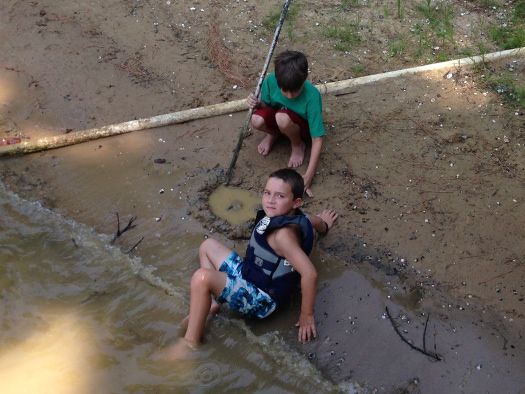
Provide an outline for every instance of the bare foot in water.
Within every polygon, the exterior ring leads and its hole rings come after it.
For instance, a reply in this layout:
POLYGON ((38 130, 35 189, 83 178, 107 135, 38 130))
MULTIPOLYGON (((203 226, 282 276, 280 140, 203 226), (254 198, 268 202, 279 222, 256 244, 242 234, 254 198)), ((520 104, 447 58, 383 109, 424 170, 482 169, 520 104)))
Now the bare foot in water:
POLYGON ((153 357, 154 360, 166 361, 189 360, 195 357, 194 353, 197 347, 195 344, 191 343, 184 338, 179 338, 175 343, 169 346, 161 351, 157 352, 153 357))
POLYGON ((267 156, 270 152, 273 146, 278 137, 270 134, 267 134, 258 146, 258 152, 263 156, 267 156))
POLYGON ((288 163, 288 167, 292 168, 296 168, 302 165, 304 159, 306 144, 302 142, 301 144, 297 145, 292 145, 290 158, 288 163))

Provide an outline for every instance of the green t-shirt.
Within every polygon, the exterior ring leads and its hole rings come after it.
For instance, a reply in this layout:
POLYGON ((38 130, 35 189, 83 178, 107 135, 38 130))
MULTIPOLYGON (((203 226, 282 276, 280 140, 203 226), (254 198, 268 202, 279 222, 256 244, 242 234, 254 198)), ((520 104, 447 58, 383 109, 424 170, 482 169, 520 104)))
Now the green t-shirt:
POLYGON ((325 136, 326 132, 323 124, 322 111, 322 105, 321 94, 313 84, 309 81, 305 81, 301 94, 297 98, 289 99, 283 96, 276 79, 275 74, 269 74, 264 80, 261 91, 261 101, 270 106, 277 109, 287 109, 291 110, 308 122, 310 134, 312 138, 325 136))

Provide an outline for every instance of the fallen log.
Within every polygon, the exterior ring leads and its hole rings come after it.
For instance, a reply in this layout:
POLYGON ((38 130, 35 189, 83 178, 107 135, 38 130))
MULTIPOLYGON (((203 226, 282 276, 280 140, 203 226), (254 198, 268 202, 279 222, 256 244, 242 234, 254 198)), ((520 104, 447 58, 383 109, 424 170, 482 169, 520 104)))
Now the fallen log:
POLYGON ((98 139, 146 129, 181 123, 199 119, 241 111, 247 108, 245 100, 238 100, 229 102, 216 104, 208 106, 195 108, 131 121, 76 132, 41 138, 35 141, 25 141, 15 145, 10 145, 0 150, 0 157, 5 156, 30 153, 72 145, 98 139))
MULTIPOLYGON (((194 120, 242 111, 248 109, 246 102, 242 99, 234 101, 222 103, 165 114, 86 130, 42 138, 35 141, 24 141, 18 144, 0 147, 0 157, 13 155, 30 153, 67 146, 98 139, 131 132, 187 122, 194 120)), ((492 61, 508 57, 525 55, 525 47, 498 52, 410 68, 351 79, 315 85, 322 94, 340 93, 357 86, 406 75, 448 68, 453 69, 478 63, 492 61)))

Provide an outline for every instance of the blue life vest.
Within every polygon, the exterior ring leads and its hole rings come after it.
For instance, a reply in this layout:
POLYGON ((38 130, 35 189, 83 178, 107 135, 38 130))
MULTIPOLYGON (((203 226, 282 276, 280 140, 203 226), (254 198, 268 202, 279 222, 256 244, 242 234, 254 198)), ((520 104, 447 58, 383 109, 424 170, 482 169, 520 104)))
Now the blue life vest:
POLYGON ((267 235, 273 230, 290 225, 296 225, 301 236, 301 248, 308 256, 313 248, 314 234, 313 227, 310 221, 300 210, 298 215, 267 217, 262 210, 257 214, 255 227, 250 238, 242 268, 242 277, 270 295, 276 302, 278 306, 287 302, 300 282, 300 275, 284 257, 278 255, 267 242, 267 235))

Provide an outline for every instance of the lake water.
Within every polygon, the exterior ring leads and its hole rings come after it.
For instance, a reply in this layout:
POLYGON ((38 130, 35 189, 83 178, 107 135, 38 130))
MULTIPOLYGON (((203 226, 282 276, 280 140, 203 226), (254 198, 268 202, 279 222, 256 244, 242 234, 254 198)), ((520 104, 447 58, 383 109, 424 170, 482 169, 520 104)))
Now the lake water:
POLYGON ((176 392, 258 392, 262 393, 333 392, 354 392, 351 385, 334 386, 322 377, 300 352, 288 346, 290 318, 278 318, 269 325, 265 323, 254 325, 228 313, 222 313, 209 322, 205 343, 189 361, 168 363, 151 359, 154 353, 174 341, 180 334, 179 322, 186 314, 188 306, 188 281, 197 263, 196 259, 199 240, 192 238, 178 240, 172 261, 180 261, 173 266, 168 281, 165 267, 159 271, 137 258, 131 257, 110 244, 111 236, 96 233, 89 227, 75 222, 43 207, 39 204, 21 199, 0 184, 0 393, 9 393, 176 392), (189 258, 194 266, 188 267, 189 258))

